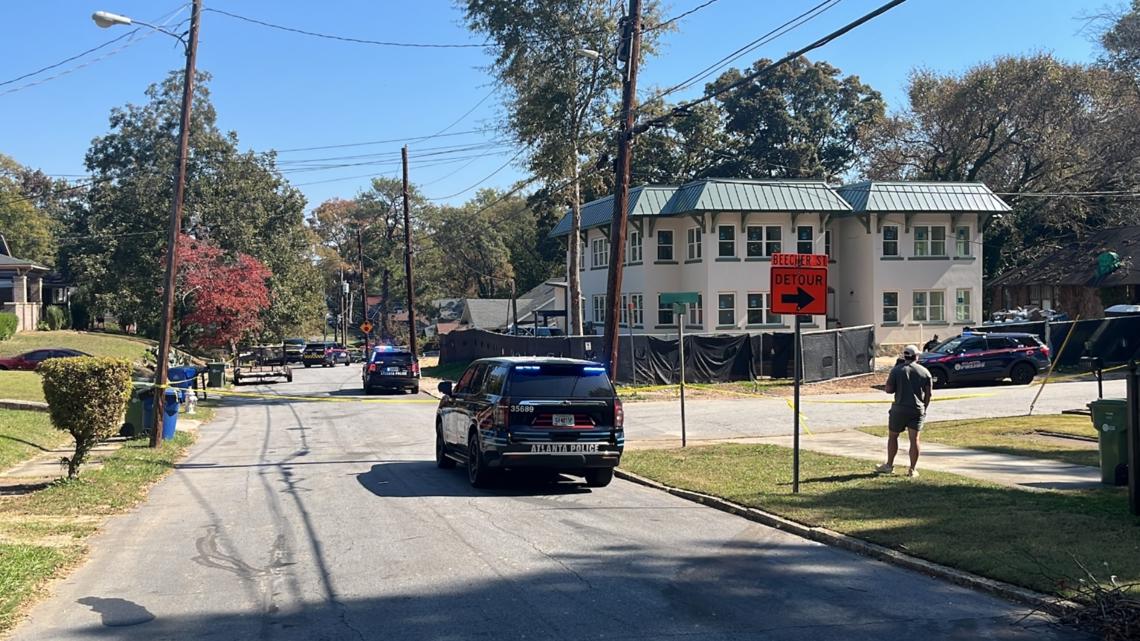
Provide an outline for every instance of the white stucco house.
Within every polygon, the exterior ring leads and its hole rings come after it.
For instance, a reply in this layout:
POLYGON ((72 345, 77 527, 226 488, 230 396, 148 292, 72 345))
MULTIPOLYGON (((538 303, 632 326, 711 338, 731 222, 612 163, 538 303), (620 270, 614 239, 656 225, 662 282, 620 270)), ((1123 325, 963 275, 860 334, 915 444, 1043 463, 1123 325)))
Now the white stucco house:
MULTIPOLYGON (((658 303, 662 292, 698 291, 702 300, 688 309, 685 326, 695 333, 728 333, 790 328, 793 319, 770 313, 769 272, 772 253, 822 253, 830 256, 828 318, 818 318, 808 327, 874 325, 878 344, 916 342, 935 333, 950 334, 954 325, 972 325, 981 322, 982 269, 981 254, 983 229, 989 217, 1010 209, 982 183, 867 182, 834 188, 820 181, 778 180, 702 179, 679 186, 641 186, 632 189, 624 276, 622 325, 642 334, 676 334, 677 323, 672 310, 658 303)), ((612 196, 583 205, 581 264, 584 321, 597 326, 603 323, 612 196)), ((550 232, 553 237, 569 237, 569 214, 550 232)))

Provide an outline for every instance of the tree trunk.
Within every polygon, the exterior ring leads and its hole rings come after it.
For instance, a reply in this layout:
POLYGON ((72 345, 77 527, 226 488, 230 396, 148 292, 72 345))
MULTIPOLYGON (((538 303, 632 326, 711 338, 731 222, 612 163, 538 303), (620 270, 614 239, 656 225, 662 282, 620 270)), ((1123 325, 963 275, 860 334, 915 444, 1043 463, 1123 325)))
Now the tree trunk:
POLYGON ((571 205, 571 230, 568 238, 569 256, 567 268, 568 282, 568 334, 573 335, 582 335, 583 331, 581 303, 581 283, 579 267, 580 263, 581 216, 581 200, 579 167, 577 145, 575 145, 572 162, 573 195, 571 205))
POLYGON ((381 336, 385 339, 390 339, 392 334, 391 331, 389 302, 390 288, 390 271, 386 266, 383 271, 382 280, 381 309, 381 336))

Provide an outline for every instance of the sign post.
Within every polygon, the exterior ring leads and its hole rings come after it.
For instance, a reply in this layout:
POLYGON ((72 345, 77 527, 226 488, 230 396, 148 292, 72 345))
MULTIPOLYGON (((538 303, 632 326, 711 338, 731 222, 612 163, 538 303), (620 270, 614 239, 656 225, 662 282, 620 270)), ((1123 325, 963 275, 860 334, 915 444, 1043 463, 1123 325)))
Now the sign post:
POLYGON ((687 446, 685 407, 685 368, 683 327, 684 326, 686 306, 690 304, 697 304, 701 295, 697 292, 660 293, 661 304, 672 304, 674 312, 678 318, 680 389, 681 432, 682 448, 687 446))
POLYGON ((826 316, 828 256, 817 254, 780 254, 772 255, 770 290, 770 304, 772 314, 794 314, 794 344, 793 375, 794 385, 793 408, 793 493, 799 493, 800 449, 800 388, 803 368, 801 318, 805 315, 819 315, 826 316))

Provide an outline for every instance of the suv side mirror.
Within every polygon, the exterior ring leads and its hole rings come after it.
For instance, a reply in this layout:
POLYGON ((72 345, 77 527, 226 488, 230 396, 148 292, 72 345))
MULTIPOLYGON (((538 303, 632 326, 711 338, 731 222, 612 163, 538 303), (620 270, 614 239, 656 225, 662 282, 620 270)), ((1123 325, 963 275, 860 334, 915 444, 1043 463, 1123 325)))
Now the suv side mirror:
POLYGON ((449 397, 452 396, 453 390, 453 381, 444 380, 439 383, 437 387, 438 391, 445 396, 449 397))

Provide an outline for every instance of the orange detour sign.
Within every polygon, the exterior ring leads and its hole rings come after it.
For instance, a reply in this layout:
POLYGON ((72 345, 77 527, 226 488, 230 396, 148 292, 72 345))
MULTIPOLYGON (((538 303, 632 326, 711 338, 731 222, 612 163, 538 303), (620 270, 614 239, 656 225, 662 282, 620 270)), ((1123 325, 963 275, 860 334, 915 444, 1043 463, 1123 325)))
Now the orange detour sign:
POLYGON ((370 333, 374 326, 368 321, 364 321, 360 326, 361 331, 366 334, 370 333))
POLYGON ((818 315, 825 316, 827 312, 827 271, 828 259, 827 255, 805 254, 773 254, 772 259, 770 288, 771 304, 771 312, 777 314, 818 315))

